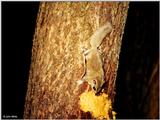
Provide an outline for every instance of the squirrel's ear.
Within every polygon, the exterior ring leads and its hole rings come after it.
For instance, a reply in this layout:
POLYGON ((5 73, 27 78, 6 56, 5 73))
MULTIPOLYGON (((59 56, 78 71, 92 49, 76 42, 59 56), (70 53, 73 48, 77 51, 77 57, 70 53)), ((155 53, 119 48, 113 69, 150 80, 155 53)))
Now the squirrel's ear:
POLYGON ((93 80, 93 83, 96 84, 96 80, 93 80))

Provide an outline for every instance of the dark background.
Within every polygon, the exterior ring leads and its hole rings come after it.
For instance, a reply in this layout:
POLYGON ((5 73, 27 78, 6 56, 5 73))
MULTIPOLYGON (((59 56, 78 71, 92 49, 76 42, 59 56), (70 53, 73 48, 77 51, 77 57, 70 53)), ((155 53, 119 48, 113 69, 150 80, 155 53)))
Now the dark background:
MULTIPOLYGON (((131 2, 129 10, 124 34, 122 42, 122 46, 120 56, 120 61, 119 65, 117 78, 116 83, 116 93, 114 106, 114 110, 118 113, 116 118, 150 118, 149 113, 147 110, 153 110, 149 108, 148 109, 147 104, 144 104, 150 96, 146 95, 146 90, 150 91, 150 87, 148 85, 150 78, 154 69, 154 65, 156 64, 159 59, 159 2, 131 2)), ((15 115, 18 119, 23 117, 24 104, 27 87, 28 78, 31 59, 31 55, 32 41, 35 28, 36 19, 39 5, 39 2, 2 2, 2 118, 8 115, 15 115)), ((157 108, 157 114, 154 115, 154 118, 159 118, 157 108)), ((154 84, 159 84, 157 75, 157 78, 154 84)), ((154 101, 158 106, 158 97, 154 101)), ((155 96, 159 96, 158 89, 156 93, 155 91, 155 96)), ((149 102, 153 102, 153 101, 149 99, 149 102)), ((156 108, 153 105, 152 108, 156 108)))
POLYGON ((34 33, 36 20, 39 4, 38 2, 2 2, 2 117, 6 115, 14 115, 18 117, 18 118, 22 118, 23 117, 23 113, 25 97, 27 88, 27 85, 29 70, 31 59, 31 52, 33 35, 34 33))
POLYGON ((117 115, 118 118, 133 118, 131 119, 140 118, 159 118, 159 113, 158 109, 159 105, 159 52, 159 2, 131 2, 126 23, 125 30, 122 42, 122 46, 120 56, 120 61, 119 65, 117 78, 116 83, 116 91, 115 102, 114 107, 118 114, 117 115), (151 78, 155 71, 158 66, 158 70, 155 75, 155 78, 151 78))

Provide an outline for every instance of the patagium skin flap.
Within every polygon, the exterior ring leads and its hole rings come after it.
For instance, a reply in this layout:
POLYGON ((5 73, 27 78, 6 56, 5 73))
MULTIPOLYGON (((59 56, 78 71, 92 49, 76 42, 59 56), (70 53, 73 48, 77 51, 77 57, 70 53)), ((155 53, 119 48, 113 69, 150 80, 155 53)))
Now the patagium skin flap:
POLYGON ((111 32, 112 28, 111 24, 108 22, 94 32, 90 39, 90 43, 91 47, 90 49, 84 52, 85 62, 84 60, 85 67, 85 71, 82 77, 83 82, 84 81, 87 81, 91 86, 95 92, 96 93, 97 93, 101 90, 102 86, 104 83, 104 77, 103 64, 102 57, 99 50, 98 49, 98 48, 107 34, 111 32))

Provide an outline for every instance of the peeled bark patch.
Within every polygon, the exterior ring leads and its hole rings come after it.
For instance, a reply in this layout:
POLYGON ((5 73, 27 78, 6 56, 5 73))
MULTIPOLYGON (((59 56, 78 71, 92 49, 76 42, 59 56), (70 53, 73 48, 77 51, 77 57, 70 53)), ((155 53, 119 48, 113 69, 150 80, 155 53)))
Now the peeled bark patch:
MULTIPOLYGON (((115 112, 113 111, 112 110, 112 105, 111 101, 108 97, 108 95, 104 93, 99 96, 96 96, 94 92, 92 91, 89 92, 85 92, 80 95, 80 99, 79 103, 81 110, 83 110, 85 112, 90 112, 94 118, 105 118, 110 119, 109 115, 109 111, 115 112)), ((115 118, 115 114, 114 117, 112 118, 115 118)))

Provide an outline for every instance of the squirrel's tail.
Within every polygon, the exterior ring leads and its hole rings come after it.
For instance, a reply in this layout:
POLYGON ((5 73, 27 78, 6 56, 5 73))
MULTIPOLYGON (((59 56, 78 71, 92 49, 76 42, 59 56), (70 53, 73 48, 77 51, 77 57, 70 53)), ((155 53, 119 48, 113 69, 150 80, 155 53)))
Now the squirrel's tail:
POLYGON ((91 37, 90 43, 92 48, 96 48, 99 47, 102 41, 109 32, 111 32, 112 28, 111 24, 112 23, 108 22, 101 27, 95 31, 91 37))

